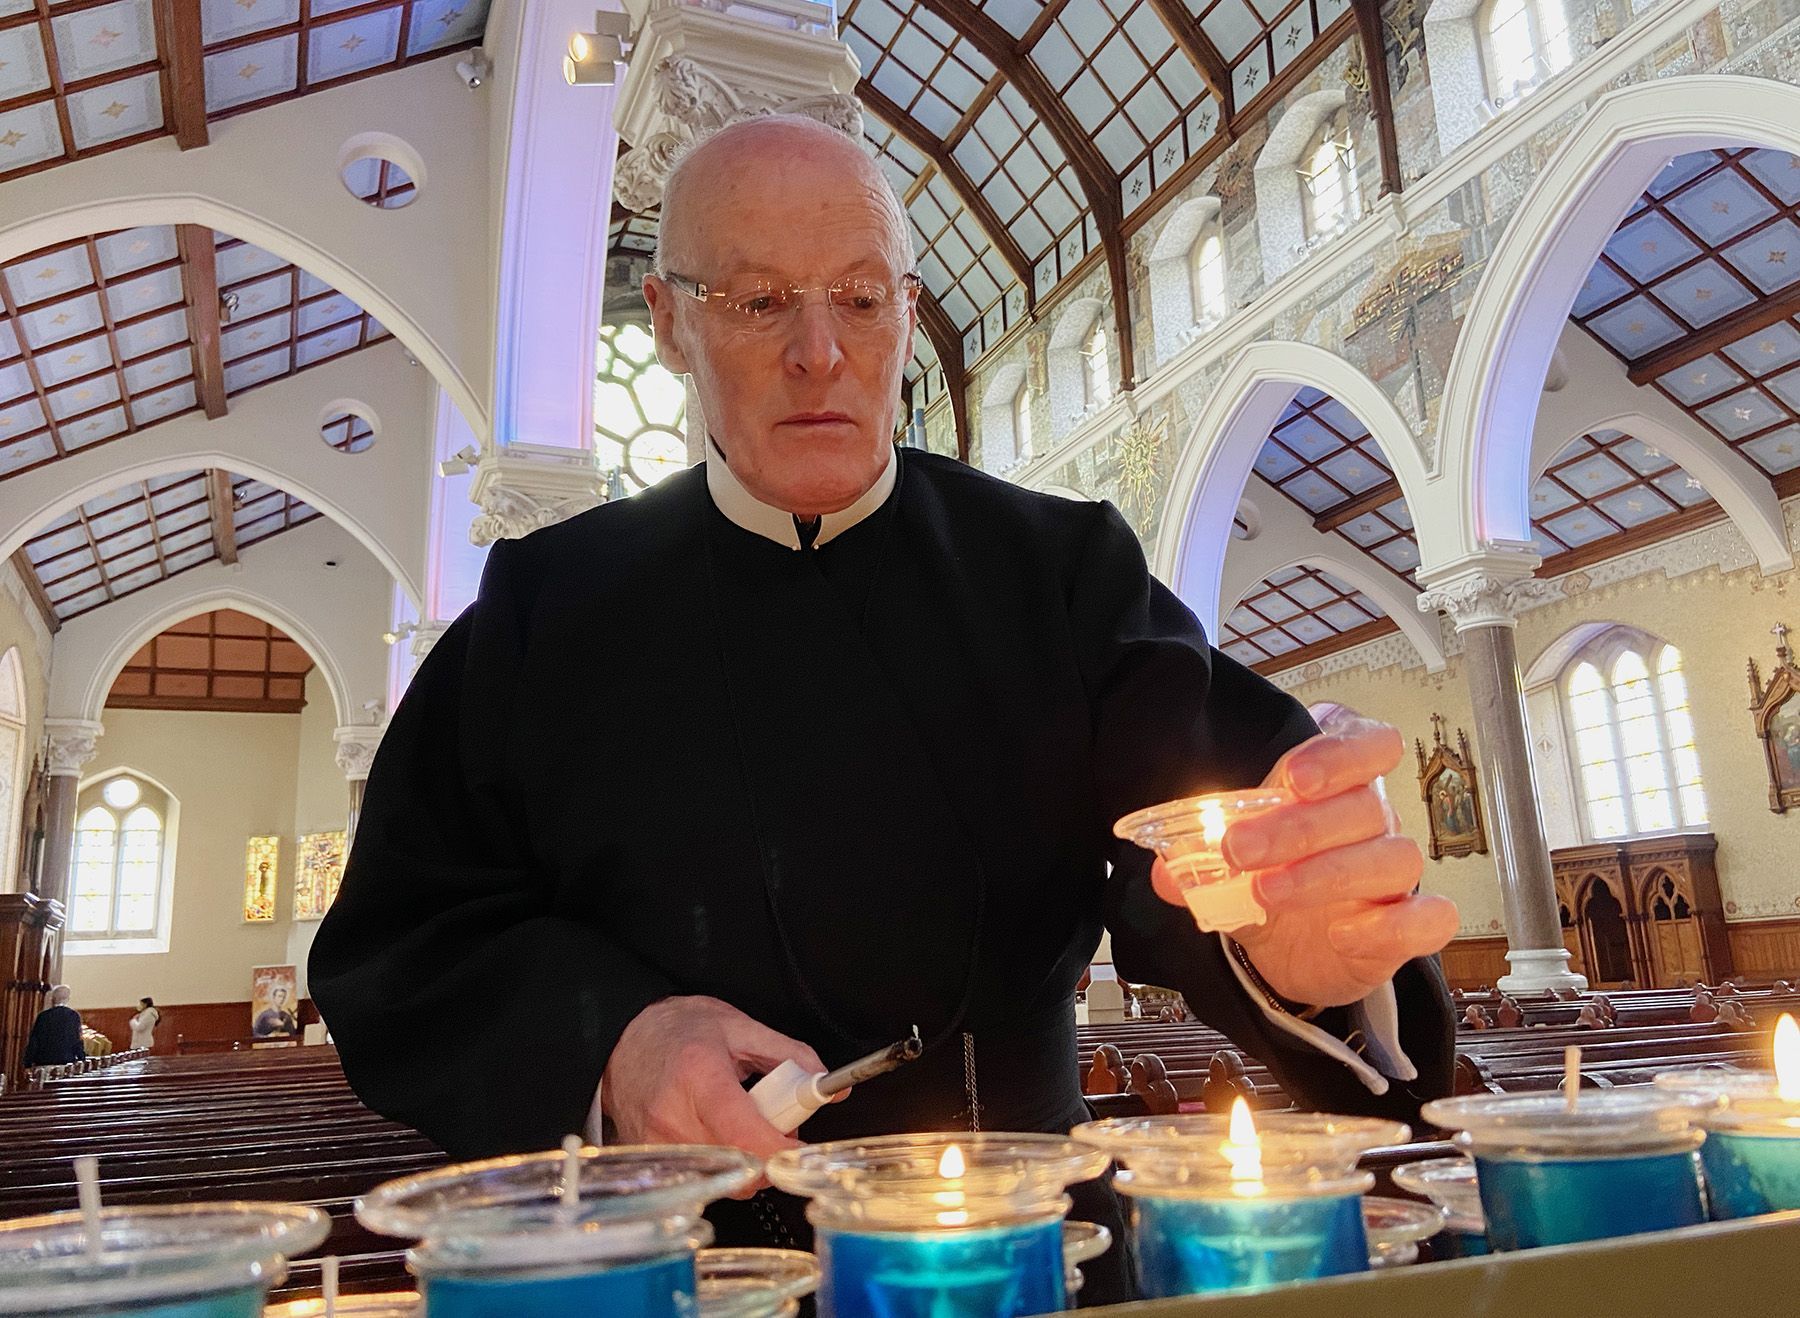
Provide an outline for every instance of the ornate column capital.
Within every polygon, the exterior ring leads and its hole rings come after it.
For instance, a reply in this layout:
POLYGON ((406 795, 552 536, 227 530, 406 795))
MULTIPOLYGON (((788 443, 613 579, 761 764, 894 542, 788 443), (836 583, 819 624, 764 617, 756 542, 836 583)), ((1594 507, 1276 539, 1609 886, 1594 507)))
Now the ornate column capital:
POLYGON ((385 727, 381 725, 352 725, 334 728, 333 737, 336 747, 335 760, 348 781, 366 780, 385 727))
MULTIPOLYGON (((504 538, 518 538, 606 502, 606 481, 590 450, 520 443, 496 446, 479 458, 469 496, 481 509, 470 527, 470 538, 476 545, 487 545, 504 538)), ((433 622, 420 628, 435 627, 441 632, 443 624, 433 622)), ((423 657, 415 639, 414 655, 423 657)))
POLYGON ((1445 612, 1459 633, 1476 627, 1513 626, 1524 604, 1552 593, 1551 585, 1532 576, 1541 559, 1522 547, 1467 557, 1423 579, 1417 605, 1423 613, 1445 612))
POLYGON ((814 0, 738 0, 727 14, 723 4, 677 0, 637 0, 628 6, 637 28, 615 118, 621 138, 632 145, 618 160, 614 193, 625 207, 642 212, 656 207, 671 164, 687 146, 734 121, 774 113, 804 113, 858 137, 862 130, 862 108, 852 95, 858 70, 849 48, 836 39, 834 6, 814 0))
POLYGON ((79 778, 84 768, 97 755, 97 741, 104 733, 103 724, 91 720, 67 718, 46 718, 45 733, 47 744, 47 770, 53 776, 79 778))
POLYGON ((418 668, 447 629, 450 624, 444 621, 433 620, 416 623, 412 633, 409 646, 414 672, 418 668))

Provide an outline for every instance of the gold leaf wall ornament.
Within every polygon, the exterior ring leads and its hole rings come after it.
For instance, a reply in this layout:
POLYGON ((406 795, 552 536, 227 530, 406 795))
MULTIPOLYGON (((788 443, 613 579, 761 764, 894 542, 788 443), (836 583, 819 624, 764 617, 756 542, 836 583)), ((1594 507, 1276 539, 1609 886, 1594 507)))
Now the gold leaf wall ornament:
POLYGON ((1160 494, 1160 457, 1169 432, 1169 418, 1165 415, 1149 426, 1141 418, 1135 420, 1119 434, 1115 444, 1119 459, 1118 494, 1121 509, 1132 523, 1141 528, 1147 524, 1160 494))
POLYGON ((1343 81, 1350 90, 1359 94, 1366 94, 1369 89, 1369 75, 1365 58, 1359 46, 1350 53, 1343 75, 1343 81))

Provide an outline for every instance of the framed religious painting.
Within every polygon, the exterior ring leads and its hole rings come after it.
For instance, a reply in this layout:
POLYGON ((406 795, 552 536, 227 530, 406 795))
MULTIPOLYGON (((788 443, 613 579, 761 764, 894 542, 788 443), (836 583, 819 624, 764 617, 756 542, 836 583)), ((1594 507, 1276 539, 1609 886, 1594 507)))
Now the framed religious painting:
POLYGON ((258 1039, 291 1039, 299 1036, 297 978, 296 966, 290 964, 254 967, 252 971, 251 1034, 258 1039))
POLYGON ((1755 658, 1749 660, 1750 707, 1757 736, 1763 743, 1769 780, 1769 806, 1778 815, 1800 804, 1800 673, 1786 643, 1787 625, 1779 624, 1771 630, 1777 639, 1776 663, 1767 682, 1763 681, 1755 658))
POLYGON ((1465 732, 1458 728, 1455 749, 1444 740, 1444 718, 1433 713, 1434 744, 1429 753, 1421 740, 1415 740, 1421 795, 1426 806, 1429 828, 1428 854, 1434 860, 1488 853, 1479 781, 1465 732))

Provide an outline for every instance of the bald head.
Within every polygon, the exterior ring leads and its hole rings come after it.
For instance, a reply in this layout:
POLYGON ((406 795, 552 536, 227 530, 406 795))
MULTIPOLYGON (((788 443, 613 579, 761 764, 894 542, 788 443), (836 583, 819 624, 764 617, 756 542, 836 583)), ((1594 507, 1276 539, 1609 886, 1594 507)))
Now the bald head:
POLYGON ((800 114, 777 114, 748 119, 726 126, 690 148, 678 158, 666 179, 658 221, 656 271, 698 272, 715 256, 716 233, 733 225, 733 200, 767 188, 779 170, 797 168, 813 176, 826 178, 852 196, 865 196, 889 229, 897 273, 912 268, 913 260, 911 233, 902 202, 887 177, 852 137, 816 119, 800 114))

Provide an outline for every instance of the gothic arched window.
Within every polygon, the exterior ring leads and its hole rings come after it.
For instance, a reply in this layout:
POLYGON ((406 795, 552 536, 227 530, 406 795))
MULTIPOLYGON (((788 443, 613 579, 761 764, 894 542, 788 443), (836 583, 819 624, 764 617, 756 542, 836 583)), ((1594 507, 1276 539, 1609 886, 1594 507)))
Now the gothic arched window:
POLYGON ((1012 401, 1012 415, 1016 456, 1020 461, 1033 457, 1030 405, 1031 401, 1028 386, 1022 381, 1012 401))
POLYGON ((1189 257, 1194 319, 1197 324, 1222 320, 1228 309, 1223 243, 1216 227, 1209 227, 1193 245, 1189 257))
POLYGON ((1103 405, 1110 401, 1111 389, 1104 328, 1097 316, 1095 322, 1082 347, 1083 367, 1084 401, 1089 408, 1103 405))
POLYGON ((1324 120, 1301 157, 1300 174, 1303 191, 1306 233, 1309 239, 1332 233, 1354 219, 1357 212, 1356 160, 1346 112, 1341 108, 1324 120))
POLYGON ((642 325, 601 326, 595 390, 595 453, 602 465, 618 470, 625 492, 637 492, 689 465, 685 429, 686 390, 682 380, 663 368, 656 357, 653 337, 642 325))
POLYGON ((164 890, 169 799, 166 794, 138 777, 123 773, 111 775, 81 792, 73 861, 73 879, 67 938, 71 942, 105 939, 143 939, 157 937, 165 905, 164 890))
POLYGON ((1609 636, 1576 657, 1568 670, 1565 686, 1568 717, 1574 734, 1575 769, 1589 835, 1596 840, 1701 827, 1707 823, 1707 807, 1680 652, 1674 645, 1620 644, 1609 636))
POLYGON ((1560 0, 1490 0, 1482 11, 1480 25, 1481 43, 1490 94, 1496 102, 1504 104, 1523 95, 1572 62, 1566 17, 1560 0))

